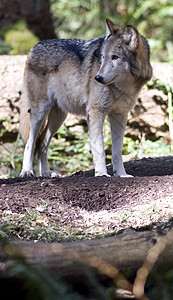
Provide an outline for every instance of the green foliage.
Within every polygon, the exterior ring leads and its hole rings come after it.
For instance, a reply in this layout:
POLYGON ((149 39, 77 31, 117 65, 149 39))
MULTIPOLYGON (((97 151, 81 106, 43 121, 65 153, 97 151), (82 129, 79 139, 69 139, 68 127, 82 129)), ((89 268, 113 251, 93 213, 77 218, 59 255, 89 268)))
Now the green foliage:
POLYGON ((150 46, 151 48, 152 60, 169 61, 173 59, 173 25, 172 21, 173 13, 173 6, 171 0, 160 0, 162 1, 154 0, 113 0, 109 1, 103 0, 74 0, 69 2, 68 0, 51 0, 51 8, 53 16, 54 24, 58 37, 63 38, 71 38, 75 37, 89 39, 102 35, 105 35, 105 18, 108 17, 115 21, 118 25, 123 26, 128 23, 131 23, 135 25, 141 33, 149 39, 150 46))
POLYGON ((39 41, 37 37, 27 28, 27 23, 23 20, 19 19, 15 24, 9 23, 4 24, 2 28, 1 27, 0 35, 4 40, 4 41, 2 45, 0 43, 0 52, 4 51, 4 46, 6 47, 5 50, 6 52, 1 54, 7 54, 7 50, 9 55, 10 54, 14 55, 23 54, 27 54, 32 47, 39 41))
POLYGON ((159 156, 170 155, 171 153, 171 146, 166 144, 160 140, 153 142, 149 140, 145 140, 142 142, 138 141, 134 141, 130 138, 125 137, 124 140, 123 154, 126 155, 130 155, 134 157, 139 158, 145 155, 148 156, 159 156))
POLYGON ((9 53, 11 49, 11 47, 10 46, 5 44, 3 40, 0 38, 0 55, 2 55, 9 54, 9 53))
POLYGON ((5 176, 5 177, 17 177, 20 175, 21 165, 22 167, 23 151, 23 144, 21 140, 22 139, 17 139, 17 141, 11 144, 7 144, 7 145, 2 143, 0 144, 0 178, 3 177, 4 177, 4 174, 1 170, 5 169, 8 173, 5 176))
MULTIPOLYGON (((101 35, 105 35, 105 18, 108 17, 115 21, 119 26, 123 26, 128 23, 131 23, 138 27, 139 32, 145 36, 149 41, 151 49, 151 56, 152 60, 161 61, 169 61, 173 60, 173 24, 172 20, 173 14, 173 5, 171 0, 122 0, 81 0, 74 0, 70 1, 66 0, 50 0, 51 6, 51 10, 54 26, 58 37, 63 38, 76 38, 90 39, 101 35)), ((3 25, 0 30, 0 37, 4 40, 0 44, 0 54, 26 54, 32 46, 38 42, 38 40, 32 32, 28 29, 25 20, 18 20, 15 24, 9 23, 3 25)))
POLYGON ((101 33, 99 25, 99 4, 98 0, 82 0, 84 1, 76 0, 71 1, 65 0, 57 1, 53 0, 50 2, 52 3, 51 7, 53 15, 55 29, 58 36, 63 38, 76 37, 81 38, 88 39, 92 38, 98 34, 98 32, 100 36, 101 33))
POLYGON ((90 145, 88 133, 75 131, 75 132, 70 131, 70 129, 64 125, 59 129, 57 135, 57 139, 54 139, 50 144, 48 152, 48 158, 51 163, 52 161, 53 168, 60 168, 62 171, 62 173, 71 173, 89 168, 92 163, 92 157, 90 149, 90 145))

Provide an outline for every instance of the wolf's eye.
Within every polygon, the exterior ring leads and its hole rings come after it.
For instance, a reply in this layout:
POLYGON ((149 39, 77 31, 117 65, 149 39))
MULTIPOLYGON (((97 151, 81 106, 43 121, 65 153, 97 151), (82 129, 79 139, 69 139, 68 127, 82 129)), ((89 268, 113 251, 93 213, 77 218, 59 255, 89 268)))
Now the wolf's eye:
POLYGON ((112 60, 117 60, 119 57, 116 55, 112 55, 111 59, 112 57, 112 60))

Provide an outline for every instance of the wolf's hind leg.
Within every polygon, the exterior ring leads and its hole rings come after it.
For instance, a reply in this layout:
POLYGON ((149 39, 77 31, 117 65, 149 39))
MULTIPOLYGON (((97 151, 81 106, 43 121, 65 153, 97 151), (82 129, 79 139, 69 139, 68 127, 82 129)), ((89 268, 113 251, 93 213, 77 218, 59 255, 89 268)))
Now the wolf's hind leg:
POLYGON ((48 116, 48 120, 47 124, 38 141, 38 151, 39 169, 40 175, 44 177, 58 177, 58 173, 55 171, 49 169, 49 166, 47 156, 47 152, 50 141, 52 137, 57 131, 60 127, 65 119, 67 115, 68 114, 64 112, 60 109, 59 109, 57 105, 54 105, 51 110, 48 116))
POLYGON ((23 167, 20 176, 23 177, 30 177, 34 176, 33 166, 33 162, 34 154, 35 150, 36 140, 40 131, 42 125, 46 117, 48 110, 47 112, 48 109, 43 110, 43 108, 40 112, 39 108, 37 109, 35 108, 31 108, 30 113, 30 132, 28 140, 25 147, 24 154, 23 163, 23 167))

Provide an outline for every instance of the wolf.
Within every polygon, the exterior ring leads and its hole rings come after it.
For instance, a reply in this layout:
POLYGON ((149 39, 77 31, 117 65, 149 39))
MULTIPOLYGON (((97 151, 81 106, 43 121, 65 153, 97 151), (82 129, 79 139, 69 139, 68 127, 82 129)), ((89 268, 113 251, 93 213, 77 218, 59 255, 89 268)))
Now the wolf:
POLYGON ((142 87, 152 76, 152 68, 150 64, 150 53, 149 46, 146 40, 133 25, 128 24, 122 29, 109 19, 106 19, 106 35, 89 41, 76 39, 58 39, 42 41, 37 44, 33 47, 28 55, 25 67, 24 75, 23 92, 20 111, 20 132, 25 145, 22 171, 20 176, 25 177, 34 176, 33 165, 33 159, 36 148, 37 150, 40 176, 47 177, 58 177, 58 172, 49 169, 47 154, 48 147, 52 137, 58 130, 69 113, 85 116, 87 120, 88 127, 95 171, 95 176, 108 176, 106 167, 103 137, 103 126, 106 115, 110 121, 112 144, 112 154, 113 174, 117 176, 130 176, 125 171, 122 159, 122 151, 124 132, 129 111, 133 108, 139 93, 142 87))

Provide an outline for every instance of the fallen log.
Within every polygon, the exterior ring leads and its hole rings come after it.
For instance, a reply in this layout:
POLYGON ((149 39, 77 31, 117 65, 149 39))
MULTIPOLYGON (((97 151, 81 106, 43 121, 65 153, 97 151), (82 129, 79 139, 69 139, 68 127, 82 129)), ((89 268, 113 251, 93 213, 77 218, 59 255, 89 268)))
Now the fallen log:
POLYGON ((15 241, 5 244, 1 243, 0 248, 0 257, 8 257, 11 259, 15 257, 20 258, 24 258, 27 263, 45 270, 58 273, 63 278, 71 282, 80 282, 83 277, 84 266, 86 266, 94 272, 98 276, 99 280, 103 275, 115 279, 118 275, 120 271, 129 270, 135 272, 141 267, 145 260, 149 251, 155 247, 156 256, 154 253, 155 261, 151 260, 153 265, 157 261, 158 266, 165 269, 173 267, 173 234, 171 231, 168 237, 163 232, 149 231, 136 231, 132 229, 126 229, 121 233, 110 237, 99 239, 79 241, 63 243, 52 243, 48 244, 44 243, 36 243, 24 241, 15 241), (157 244, 162 245, 161 249, 156 247, 157 244))

